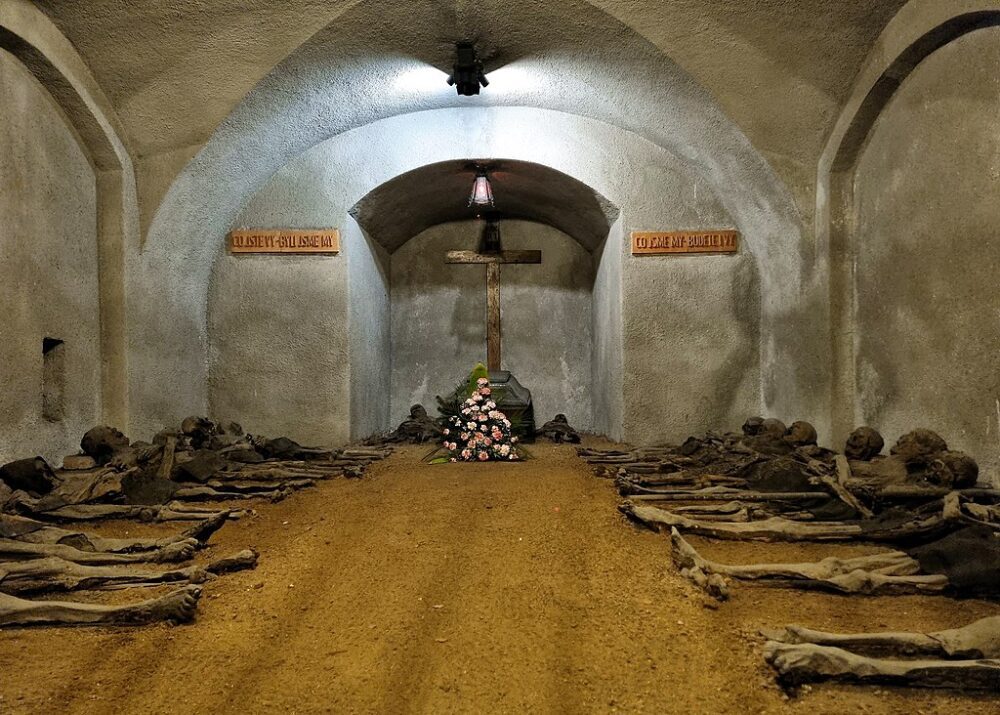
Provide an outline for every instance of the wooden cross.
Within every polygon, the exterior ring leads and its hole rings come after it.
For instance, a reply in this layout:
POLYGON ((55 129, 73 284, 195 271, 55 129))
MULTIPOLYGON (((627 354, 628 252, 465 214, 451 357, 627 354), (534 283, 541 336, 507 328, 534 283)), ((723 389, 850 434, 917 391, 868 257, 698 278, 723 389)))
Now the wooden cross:
POLYGON ((501 367, 500 283, 500 265, 505 264, 541 264, 541 250, 520 250, 484 252, 455 250, 446 253, 446 262, 450 264, 487 264, 487 368, 491 371, 499 371, 501 367))

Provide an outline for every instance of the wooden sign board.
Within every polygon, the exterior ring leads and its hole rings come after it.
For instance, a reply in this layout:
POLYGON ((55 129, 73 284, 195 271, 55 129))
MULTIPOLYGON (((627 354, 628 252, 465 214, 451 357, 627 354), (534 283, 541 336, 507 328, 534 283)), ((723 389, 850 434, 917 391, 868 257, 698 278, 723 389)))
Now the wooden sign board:
POLYGON ((734 230, 721 230, 717 231, 644 232, 632 232, 632 255, 690 254, 707 253, 736 253, 738 249, 739 232, 734 230))
POLYGON ((339 229, 300 230, 282 229, 241 229, 230 232, 228 239, 229 252, 235 254, 335 254, 340 252, 340 240, 339 229))

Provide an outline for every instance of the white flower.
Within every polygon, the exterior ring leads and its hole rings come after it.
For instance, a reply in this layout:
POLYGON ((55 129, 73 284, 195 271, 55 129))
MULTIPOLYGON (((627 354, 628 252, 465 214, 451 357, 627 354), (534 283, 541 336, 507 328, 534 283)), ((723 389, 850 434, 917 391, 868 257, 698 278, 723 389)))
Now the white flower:
POLYGON ((474 430, 476 427, 476 423, 471 421, 467 423, 466 427, 470 430, 474 430))

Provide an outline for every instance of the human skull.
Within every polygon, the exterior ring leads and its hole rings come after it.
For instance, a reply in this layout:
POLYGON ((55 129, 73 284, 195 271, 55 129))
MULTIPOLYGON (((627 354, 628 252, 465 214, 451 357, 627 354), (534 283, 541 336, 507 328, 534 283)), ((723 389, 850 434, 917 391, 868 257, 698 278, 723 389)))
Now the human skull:
POLYGON ((761 427, 764 421, 762 417, 756 416, 750 416, 745 422, 742 427, 742 431, 745 436, 755 436, 761 432, 761 427))
POLYGON ((797 446, 816 445, 818 436, 816 429, 811 423, 803 421, 796 421, 790 426, 784 436, 785 441, 793 445, 797 446))
POLYGON ((937 453, 948 451, 946 441, 930 429, 918 428, 900 437, 891 450, 891 454, 898 456, 908 464, 928 464, 937 453))
POLYGON ((785 424, 780 420, 773 418, 769 418, 762 421, 759 433, 763 436, 774 439, 782 439, 788 430, 785 424))
POLYGON ((929 464, 928 480, 938 485, 950 488, 959 489, 974 487, 978 480, 979 468, 975 460, 967 454, 956 451, 946 451, 938 454, 929 464))
POLYGON ((127 448, 130 444, 130 440, 120 431, 113 427, 101 425, 93 428, 86 432, 81 441, 81 448, 84 453, 92 458, 100 465, 107 464, 112 458, 115 453, 127 448))
POLYGON ((884 439, 878 431, 868 426, 862 426, 853 431, 846 441, 844 453, 849 460, 862 461, 869 461, 874 457, 881 453, 884 446, 884 439))

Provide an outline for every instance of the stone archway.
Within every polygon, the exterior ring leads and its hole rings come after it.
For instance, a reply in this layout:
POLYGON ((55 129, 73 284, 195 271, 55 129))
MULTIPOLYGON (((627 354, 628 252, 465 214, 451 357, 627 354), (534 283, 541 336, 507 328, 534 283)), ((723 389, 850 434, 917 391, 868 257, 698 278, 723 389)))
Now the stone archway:
MULTIPOLYGON (((33 4, 17 0, 0 0, 0 48, 14 57, 41 85, 66 118, 93 171, 96 190, 96 246, 99 287, 100 396, 88 396, 88 401, 100 405, 98 418, 116 424, 126 424, 128 417, 128 399, 125 286, 128 255, 138 245, 138 213, 134 170, 130 151, 111 103, 101 90, 78 52, 47 16, 33 4)), ((70 439, 62 448, 63 452, 75 439, 70 439)))
MULTIPOLYGON (((669 58, 625 26, 586 3, 573 3, 574 24, 566 25, 567 8, 551 13, 549 4, 514 2, 504 7, 505 22, 520 28, 512 55, 488 93, 472 103, 462 103, 445 87, 435 90, 404 84, 411 71, 424 69, 442 51, 433 20, 439 8, 430 0, 394 13, 368 3, 359 4, 288 57, 244 100, 174 183, 152 225, 136 277, 145 292, 164 296, 154 306, 144 297, 137 300, 139 334, 133 344, 133 395, 147 424, 132 427, 141 432, 205 404, 207 377, 206 287, 213 254, 222 236, 248 201, 283 165, 327 138, 382 120, 447 108, 530 107, 605 123, 674 154, 692 174, 691 188, 712 191, 744 233, 749 250, 758 256, 764 296, 759 329, 765 336, 752 363, 762 366, 756 395, 774 409, 812 418, 819 410, 810 363, 801 353, 812 353, 808 331, 820 328, 805 317, 802 296, 811 289, 812 263, 802 257, 799 220, 790 195, 771 169, 708 95, 669 58), (380 28, 377 38, 364 30, 375 23, 380 28), (170 384, 171 400, 163 401, 164 384, 170 384)), ((644 219, 642 228, 655 228, 662 219, 644 219)))
MULTIPOLYGON (((817 234, 821 248, 829 257, 830 340, 833 369, 832 411, 836 437, 840 441, 856 422, 879 418, 872 410, 861 407, 864 400, 893 400, 905 393, 902 386, 888 387, 868 367, 858 370, 859 344, 866 339, 857 321, 867 309, 858 293, 859 232, 864 223, 859 216, 859 167, 889 109, 930 61, 979 31, 997 33, 1000 26, 1000 3, 976 0, 947 4, 921 0, 912 0, 886 27, 859 78, 826 146, 819 165, 817 203, 817 234)), ((989 453, 994 450, 969 434, 980 430, 964 423, 951 426, 967 442, 965 448, 994 462, 989 453)), ((886 301, 881 310, 894 311, 901 307, 886 301)), ((938 419, 936 423, 946 430, 951 419, 938 419)), ((990 418, 983 409, 981 418, 989 426, 990 418)), ((908 221, 916 225, 917 215, 909 214, 908 221)), ((922 135, 913 127, 914 142, 922 135)), ((896 431, 900 426, 893 424, 884 427, 896 431)), ((886 189, 891 194, 891 183, 887 179, 886 189)), ((953 72, 962 72, 967 68, 955 68, 953 72)), ((957 86, 960 77, 952 77, 957 86)))
MULTIPOLYGON (((760 408, 758 256, 750 249, 732 260, 697 262, 638 261, 629 257, 624 225, 742 225, 727 212, 721 199, 684 160, 618 127, 562 113, 524 108, 442 109, 386 119, 331 138, 286 165, 213 240, 214 259, 207 303, 211 411, 222 415, 260 414, 262 420, 280 419, 284 403, 295 404, 286 413, 305 415, 318 432, 303 433, 300 439, 315 441, 320 433, 346 440, 349 427, 359 436, 388 427, 388 397, 382 386, 391 366, 388 253, 349 216, 349 209, 374 189, 423 166, 475 157, 493 157, 538 164, 571 177, 622 210, 603 244, 596 249, 593 315, 607 329, 594 334, 592 392, 599 432, 645 439, 654 431, 690 429, 690 416, 670 409, 678 401, 696 401, 702 409, 698 419, 732 421, 760 408), (223 252, 224 232, 232 226, 341 226, 344 247, 341 258, 303 262, 234 259, 223 252), (300 363, 323 358, 312 373, 283 383, 241 356, 257 354, 274 344, 294 346, 300 363), (662 369, 671 348, 664 335, 687 336, 704 349, 684 351, 668 370, 662 369), (624 404, 645 401, 638 421, 627 424, 624 404), (248 345, 243 336, 260 332, 260 345, 248 345), (267 296, 279 294, 291 299, 276 306, 267 296), (280 306, 307 306, 295 313, 281 312, 280 306), (625 332, 630 335, 628 353, 623 349, 625 332), (626 373, 635 377, 630 385, 623 384, 626 373)), ((290 431, 303 425, 263 422, 262 430, 290 431)))
POLYGON ((389 253, 392 373, 390 416, 397 423, 413 403, 421 403, 433 411, 436 395, 446 395, 475 362, 487 362, 484 350, 486 303, 482 266, 449 265, 443 259, 447 250, 476 250, 482 223, 467 201, 477 165, 489 165, 505 249, 541 250, 542 265, 501 267, 502 366, 513 371, 532 392, 538 417, 544 421, 562 411, 581 429, 593 431, 592 389, 594 334, 603 337, 609 326, 594 319, 595 262, 621 209, 583 182, 548 166, 521 160, 473 157, 425 165, 391 179, 368 192, 349 210, 367 236, 389 253))

